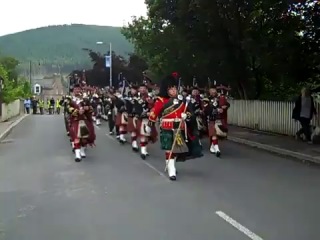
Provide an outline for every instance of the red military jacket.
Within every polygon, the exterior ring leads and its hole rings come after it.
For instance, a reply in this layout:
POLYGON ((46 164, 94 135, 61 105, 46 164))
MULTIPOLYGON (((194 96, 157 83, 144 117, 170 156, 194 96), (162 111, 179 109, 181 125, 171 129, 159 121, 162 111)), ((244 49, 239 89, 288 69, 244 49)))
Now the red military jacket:
MULTIPOLYGON (((155 123, 157 119, 161 114, 161 118, 160 127, 164 129, 174 129, 174 125, 179 122, 182 121, 182 113, 186 113, 186 107, 187 107, 185 103, 173 98, 164 98, 158 97, 154 104, 154 106, 150 113, 149 120, 150 121, 155 123), (179 101, 176 104, 175 101, 179 101)), ((180 128, 184 128, 184 124, 182 124, 180 128)))

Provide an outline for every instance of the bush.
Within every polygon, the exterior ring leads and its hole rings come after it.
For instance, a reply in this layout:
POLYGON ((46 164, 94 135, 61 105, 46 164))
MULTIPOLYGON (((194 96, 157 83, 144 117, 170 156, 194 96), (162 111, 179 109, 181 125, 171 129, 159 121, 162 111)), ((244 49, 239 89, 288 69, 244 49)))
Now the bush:
POLYGON ((18 80, 10 79, 9 78, 8 71, 3 67, 5 66, 0 65, 0 76, 3 80, 3 84, 4 88, 2 90, 2 98, 3 102, 7 104, 17 99, 22 98, 26 98, 31 96, 31 87, 29 83, 29 82, 22 78, 16 79, 18 80))

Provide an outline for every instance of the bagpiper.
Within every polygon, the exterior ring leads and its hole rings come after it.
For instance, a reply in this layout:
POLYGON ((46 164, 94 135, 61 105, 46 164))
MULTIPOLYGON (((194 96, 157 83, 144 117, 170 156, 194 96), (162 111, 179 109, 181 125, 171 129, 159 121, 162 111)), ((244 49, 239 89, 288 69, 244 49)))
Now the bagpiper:
POLYGON ((150 113, 148 125, 146 129, 147 132, 151 133, 152 129, 155 125, 159 117, 160 121, 160 141, 161 149, 165 150, 166 167, 165 169, 167 172, 170 180, 175 181, 177 173, 176 168, 176 161, 185 160, 185 156, 192 157, 198 157, 203 156, 196 134, 194 134, 195 126, 195 120, 192 112, 192 108, 189 104, 190 99, 178 95, 178 73, 174 72, 166 78, 162 80, 158 97, 154 105, 153 109, 150 113))
POLYGON ((74 149, 75 157, 75 162, 79 162, 87 156, 85 150, 88 145, 93 145, 96 137, 94 129, 93 121, 92 117, 93 109, 90 105, 90 103, 86 97, 87 96, 83 96, 83 99, 78 99, 71 101, 70 106, 68 111, 69 111, 71 118, 70 136, 72 140, 74 149))
POLYGON ((147 149, 149 142, 154 143, 157 141, 157 131, 155 127, 156 126, 152 126, 151 131, 152 132, 146 131, 148 126, 150 113, 154 105, 154 102, 151 95, 148 91, 147 85, 143 83, 143 84, 140 85, 139 90, 139 97, 137 101, 136 100, 134 108, 135 110, 135 115, 137 119, 136 125, 137 133, 139 139, 140 147, 140 156, 144 161, 149 154, 147 150, 147 149))
POLYGON ((139 96, 138 94, 137 87, 132 85, 130 88, 130 92, 128 94, 127 105, 128 121, 127 130, 130 135, 131 139, 131 143, 132 149, 135 153, 139 151, 138 140, 138 127, 137 129, 138 114, 137 112, 138 108, 137 108, 139 96))
POLYGON ((120 128, 119 129, 119 137, 118 139, 121 144, 123 144, 127 142, 125 136, 127 133, 128 118, 127 105, 128 104, 127 101, 123 95, 123 93, 117 92, 115 96, 116 97, 115 102, 116 110, 117 108, 116 123, 115 121, 116 127, 120 128))
POLYGON ((112 135, 114 134, 115 122, 115 118, 116 114, 115 109, 115 96, 113 95, 113 91, 112 89, 108 89, 108 91, 105 96, 103 101, 104 111, 107 116, 108 123, 109 129, 109 134, 112 135))
POLYGON ((223 95, 219 95, 218 91, 216 86, 214 86, 209 89, 209 94, 208 98, 203 99, 204 105, 205 113, 208 123, 208 134, 210 142, 210 152, 220 158, 221 153, 218 142, 218 138, 227 138, 227 123, 225 119, 224 120, 224 115, 230 106, 226 99, 223 95))
POLYGON ((94 110, 94 115, 93 119, 95 122, 97 126, 101 125, 102 109, 102 100, 100 96, 96 93, 92 95, 92 97, 91 104, 94 110))

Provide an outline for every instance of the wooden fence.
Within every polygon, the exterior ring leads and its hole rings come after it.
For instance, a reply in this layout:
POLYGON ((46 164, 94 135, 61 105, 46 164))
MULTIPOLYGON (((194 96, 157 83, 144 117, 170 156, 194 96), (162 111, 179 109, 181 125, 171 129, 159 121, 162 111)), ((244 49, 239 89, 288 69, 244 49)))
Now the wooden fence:
MULTIPOLYGON (((300 127, 299 123, 295 122, 292 118, 292 111, 294 106, 294 102, 267 101, 251 100, 229 100, 231 106, 228 112, 228 123, 232 125, 254 129, 269 132, 293 136, 300 127)), ((313 125, 320 126, 320 122, 318 117, 318 119, 313 119, 313 125)), ((320 104, 316 103, 317 112, 319 117, 320 109, 320 104)))

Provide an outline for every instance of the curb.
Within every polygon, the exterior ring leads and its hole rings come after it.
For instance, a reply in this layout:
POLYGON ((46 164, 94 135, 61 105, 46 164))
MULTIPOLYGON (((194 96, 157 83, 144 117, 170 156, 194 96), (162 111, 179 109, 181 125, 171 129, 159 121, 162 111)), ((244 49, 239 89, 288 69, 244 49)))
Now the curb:
POLYGON ((23 120, 28 116, 30 115, 27 114, 25 114, 23 115, 16 120, 10 125, 9 126, 4 132, 0 134, 0 141, 1 141, 8 136, 13 129, 14 128, 23 120))
POLYGON ((230 136, 229 135, 227 139, 233 142, 241 144, 260 149, 273 153, 287 157, 289 157, 297 159, 303 162, 310 162, 316 164, 320 164, 320 157, 314 157, 309 155, 296 152, 276 147, 248 140, 240 138, 230 136))

